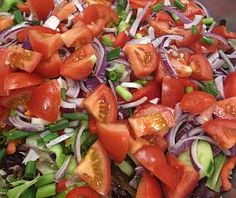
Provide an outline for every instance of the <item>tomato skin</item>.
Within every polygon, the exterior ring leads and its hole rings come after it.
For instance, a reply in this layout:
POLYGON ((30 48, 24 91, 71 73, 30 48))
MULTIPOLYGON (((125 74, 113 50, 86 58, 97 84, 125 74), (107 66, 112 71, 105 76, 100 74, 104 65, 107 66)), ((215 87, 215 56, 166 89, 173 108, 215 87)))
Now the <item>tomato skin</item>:
POLYGON ((39 20, 45 20, 49 14, 54 8, 54 1, 52 0, 40 0, 42 1, 34 0, 27 0, 27 2, 31 11, 31 12, 35 14, 39 20))
POLYGON ((63 1, 65 2, 62 2, 58 7, 57 6, 53 12, 54 15, 61 21, 66 19, 72 14, 77 11, 77 9, 74 4, 73 2, 68 2, 70 3, 63 1))
POLYGON ((226 38, 227 39, 236 39, 236 33, 234 32, 228 32, 225 25, 221 25, 216 27, 215 27, 212 32, 220 35, 226 38))
POLYGON ((99 139, 104 146, 107 152, 111 157, 113 159, 118 163, 120 163, 124 160, 128 150, 129 142, 129 130, 126 124, 109 124, 97 123, 98 135, 99 139))
POLYGON ((117 120, 117 114, 118 112, 117 107, 117 103, 115 98, 111 89, 106 86, 105 84, 101 84, 87 97, 86 98, 83 103, 84 107, 86 108, 88 112, 90 112, 97 121, 107 123, 115 123, 117 120))
POLYGON ((67 180, 65 179, 61 180, 56 183, 56 191, 57 193, 65 191, 67 188, 66 184, 67 180))
POLYGON ((127 56, 128 60, 131 64, 132 69, 134 73, 137 78, 142 78, 147 76, 152 73, 156 69, 158 61, 158 57, 156 51, 156 50, 152 44, 136 44, 138 45, 132 44, 127 44, 123 49, 126 56, 127 56))
POLYGON ((45 60, 41 61, 37 67, 36 68, 34 72, 36 74, 42 77, 43 78, 55 78, 59 77, 60 73, 60 67, 62 63, 62 60, 60 58, 58 53, 55 53, 49 60, 45 60))
POLYGON ((236 136, 235 132, 236 128, 236 122, 235 120, 217 119, 213 119, 203 124, 202 126, 205 132, 211 136, 223 149, 229 149, 233 147, 236 143, 236 136))
POLYGON ((60 34, 53 34, 41 33, 35 30, 30 30, 29 33, 29 39, 33 49, 38 52, 39 52, 47 59, 51 57, 63 44, 60 34))
POLYGON ((176 174, 174 168, 171 167, 168 163, 163 152, 162 151, 158 146, 148 145, 143 147, 135 153, 134 152, 134 157, 147 169, 154 175, 159 179, 165 184, 171 188, 175 187, 177 181, 176 180, 176 174))
POLYGON ((145 172, 142 177, 137 190, 136 198, 144 198, 142 197, 149 198, 154 198, 152 197, 158 198, 162 198, 163 196, 161 189, 161 188, 158 182, 153 176, 146 172, 145 172))
POLYGON ((130 0, 130 2, 131 8, 136 9, 140 8, 144 8, 147 4, 148 2, 152 2, 152 6, 153 5, 157 3, 162 1, 160 0, 150 0, 152 1, 148 0, 130 0))
POLYGON ((11 16, 0 16, 0 31, 1 31, 7 28, 12 26, 14 24, 13 20, 11 16))
POLYGON ((187 93, 182 99, 180 105, 183 110, 191 113, 195 115, 200 114, 210 106, 214 104, 216 102, 216 98, 210 94, 207 93, 202 91, 192 91, 194 92, 187 93))
POLYGON ((179 79, 172 78, 168 76, 165 76, 163 79, 162 87, 161 104, 165 106, 174 108, 177 103, 181 101, 182 98, 185 94, 184 86, 183 85, 179 79))
POLYGON ((29 74, 25 72, 16 72, 12 73, 9 73, 5 75, 4 80, 4 89, 7 90, 12 90, 17 89, 24 88, 32 86, 35 86, 43 83, 43 79, 34 74, 29 74))
POLYGON ((193 71, 191 77, 192 78, 196 80, 203 81, 209 81, 213 79, 213 71, 211 66, 207 58, 202 54, 194 54, 196 55, 192 55, 190 59, 190 67, 191 67, 193 71))
POLYGON ((73 189, 70 191, 69 192, 66 196, 66 198, 76 198, 80 197, 89 198, 99 198, 99 194, 95 191, 90 188, 90 187, 83 186, 81 187, 77 187, 73 189))
POLYGON ((61 96, 61 90, 57 80, 51 80, 44 83, 35 89, 32 95, 31 99, 27 104, 27 106, 30 112, 34 115, 40 118, 50 122, 55 122, 58 118, 60 112, 61 96))
POLYGON ((233 72, 228 75, 227 76, 224 81, 224 94, 226 98, 228 98, 236 96, 236 72, 233 72))
POLYGON ((110 162, 107 154, 101 143, 98 140, 91 146, 85 157, 78 166, 75 171, 75 175, 76 174, 81 178, 87 182, 90 186, 93 189, 98 193, 103 196, 107 195, 110 190, 111 186, 111 171, 110 162))
POLYGON ((26 40, 28 38, 30 30, 35 30, 40 33, 54 34, 58 33, 56 31, 46 27, 42 26, 32 26, 25 28, 18 32, 17 33, 17 40, 20 42, 24 42, 24 40, 26 40))
POLYGON ((17 8, 21 11, 27 14, 30 14, 30 9, 27 2, 25 3, 19 3, 17 4, 17 8))
POLYGON ((92 72, 96 61, 95 51, 92 45, 90 44, 89 44, 79 48, 68 57, 64 60, 60 68, 60 74, 65 77, 68 77, 75 80, 79 80, 87 78, 92 72))
POLYGON ((187 165, 180 161, 173 155, 168 155, 167 158, 168 162, 170 163, 171 167, 175 169, 176 178, 178 182, 177 181, 177 185, 173 188, 172 189, 165 185, 164 184, 164 188, 165 196, 168 198, 179 198, 188 197, 192 192, 197 185, 199 180, 200 176, 198 172, 196 172, 194 168, 187 165))
POLYGON ((224 100, 217 101, 217 102, 214 108, 214 115, 215 115, 219 118, 232 120, 236 120, 236 97, 232 97, 224 100))
POLYGON ((115 40, 114 45, 114 46, 119 47, 124 47, 126 43, 129 39, 129 38, 125 32, 122 32, 118 34, 115 40))
POLYGON ((85 3, 86 1, 89 5, 94 4, 102 4, 108 6, 110 6, 112 2, 112 0, 85 0, 85 3))

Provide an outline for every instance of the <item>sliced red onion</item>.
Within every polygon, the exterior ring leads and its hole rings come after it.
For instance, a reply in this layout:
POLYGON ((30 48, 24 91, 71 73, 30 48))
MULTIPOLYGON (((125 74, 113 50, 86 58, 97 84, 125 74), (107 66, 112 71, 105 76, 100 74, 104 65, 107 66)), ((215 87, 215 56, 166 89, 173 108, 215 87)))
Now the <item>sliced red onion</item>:
POLYGON ((202 8, 206 15, 206 17, 209 17, 210 15, 206 7, 200 2, 196 0, 194 0, 195 3, 201 8, 202 8))
POLYGON ((122 81, 121 86, 129 88, 140 89, 143 87, 143 86, 138 83, 132 82, 123 82, 122 81))
POLYGON ((194 129, 190 130, 188 134, 190 138, 191 137, 196 135, 200 135, 199 134, 204 132, 202 128, 200 127, 195 127, 197 128, 192 128, 194 129))
POLYGON ((30 161, 35 161, 40 158, 40 157, 37 152, 33 149, 31 148, 26 156, 22 162, 22 164, 25 164, 25 166, 27 162, 30 161))
POLYGON ((196 53, 191 49, 186 47, 181 47, 177 49, 179 50, 177 51, 182 52, 186 51, 192 54, 196 53))
POLYGON ((91 91, 85 86, 85 82, 81 81, 80 82, 80 86, 82 91, 86 93, 89 93, 91 91))
POLYGON ((66 133, 68 134, 64 134, 52 140, 48 143, 46 145, 48 148, 58 144, 72 137, 73 133, 66 133))
POLYGON ((24 119, 28 121, 32 120, 31 119, 31 117, 24 114, 19 111, 15 111, 15 112, 19 117, 24 119))
POLYGON ((124 104, 119 106, 119 107, 124 109, 136 107, 143 104, 144 103, 149 99, 145 96, 145 97, 142 98, 136 101, 129 103, 124 104))
POLYGON ((227 57, 230 59, 236 59, 236 51, 232 52, 234 53, 228 54, 227 53, 227 57))
POLYGON ((108 83, 111 89, 116 100, 117 102, 117 97, 114 85, 111 80, 108 80, 108 83))
POLYGON ((123 82, 130 81, 131 70, 125 70, 120 80, 120 82, 123 82))
POLYGON ((87 89, 91 91, 95 89, 100 83, 104 83, 102 82, 100 82, 97 77, 94 76, 89 78, 85 81, 86 87, 87 89))
POLYGON ((82 159, 81 154, 81 138, 83 131, 87 128, 82 124, 77 134, 74 147, 75 158, 77 162, 77 164, 81 164, 80 163, 82 159))
POLYGON ((215 27, 216 26, 216 22, 214 21, 209 28, 207 32, 210 32, 208 33, 212 32, 212 31, 215 27))
POLYGON ((175 118, 176 122, 178 122, 183 114, 183 111, 181 107, 180 108, 180 103, 177 103, 175 107, 175 118))
POLYGON ((118 112, 119 120, 123 120, 124 119, 124 115, 120 112, 118 112))
POLYGON ((208 57, 208 61, 212 64, 215 60, 219 58, 219 53, 217 50, 216 52, 212 54, 208 57))
POLYGON ((152 39, 150 36, 147 36, 137 39, 130 40, 128 43, 133 44, 146 44, 151 43, 152 39))
POLYGON ((150 99, 149 103, 154 104, 156 105, 156 103, 157 105, 160 100, 160 98, 155 98, 151 100, 150 99))
POLYGON ((67 99, 68 102, 73 103, 77 106, 75 107, 83 108, 83 104, 84 98, 74 98, 72 99, 67 99))
POLYGON ((61 89, 63 88, 67 90, 67 84, 65 80, 61 77, 60 77, 56 79, 58 80, 57 81, 61 89))
POLYGON ((133 12, 134 11, 130 10, 125 20, 125 23, 128 24, 129 23, 132 16, 133 12))
MULTIPOLYGON (((11 41, 6 43, 2 45, 0 45, 0 49, 9 47, 10 46, 17 44, 19 42, 17 40, 13 40, 11 41)), ((1 39, 0 38, 0 40, 1 40, 1 39)))
POLYGON ((236 50, 236 39, 230 39, 228 40, 231 47, 235 50, 236 50))
POLYGON ((130 9, 130 4, 128 0, 127 3, 125 10, 125 13, 128 13, 130 9))
POLYGON ((59 24, 60 24, 60 20, 55 16, 50 16, 45 22, 43 26, 49 28, 53 30, 56 30, 59 24))
POLYGON ((235 156, 236 154, 236 145, 234 146, 230 149, 230 154, 231 156, 235 156))
POLYGON ((197 148, 198 140, 196 140, 192 143, 191 147, 190 152, 191 163, 192 161, 193 167, 194 167, 196 171, 200 172, 202 170, 202 166, 199 162, 197 158, 197 148))
POLYGON ((225 98, 224 93, 223 77, 224 76, 219 76, 215 78, 215 81, 216 87, 219 92, 221 97, 224 98, 225 98))
POLYGON ((77 98, 80 92, 80 83, 76 81, 74 81, 70 79, 66 78, 67 83, 68 87, 68 90, 66 91, 66 95, 71 97, 72 98, 77 98))
POLYGON ((163 64, 163 65, 168 72, 172 77, 176 77, 177 75, 176 71, 175 70, 172 66, 166 51, 167 50, 163 49, 163 53, 161 55, 162 60, 163 64))
POLYGON ((14 26, 11 28, 7 30, 3 36, 3 40, 5 41, 9 39, 16 39, 16 34, 23 29, 24 29, 30 26, 29 23, 25 22, 23 22, 19 24, 14 26))
MULTIPOLYGON (((131 67, 129 62, 128 61, 124 59, 119 58, 117 59, 116 59, 107 63, 110 65, 121 64, 122 64, 126 66, 128 68, 130 68, 131 67)), ((106 70, 108 70, 109 71, 107 67, 106 70)))
POLYGON ((32 117, 31 120, 31 124, 45 125, 48 125, 49 123, 49 122, 40 118, 32 117))
POLYGON ((61 107, 65 109, 71 109, 75 110, 76 109, 76 105, 77 104, 68 102, 64 101, 61 101, 61 107))
POLYGON ((172 5, 170 1, 171 0, 164 0, 164 3, 162 3, 166 6, 171 6, 172 5))
POLYGON ((135 175, 131 180, 129 183, 129 187, 130 186, 135 189, 137 189, 138 188, 140 176, 145 172, 145 169, 141 166, 137 167, 135 169, 135 175))
POLYGON ((148 34, 152 41, 153 40, 156 38, 154 28, 150 26, 148 29, 148 34))
POLYGON ((166 11, 176 15, 178 17, 179 17, 180 20, 185 24, 191 23, 192 21, 182 13, 176 10, 174 10, 176 9, 170 6, 163 6, 163 9, 166 11))
POLYGON ((136 33, 141 22, 146 13, 151 5, 151 2, 150 2, 143 8, 138 8, 137 16, 135 20, 130 29, 129 34, 133 37, 135 37, 136 33))
POLYGON ((117 33, 118 31, 116 27, 112 28, 105 28, 102 30, 106 33, 117 33))
POLYGON ((228 45, 229 44, 227 40, 223 37, 217 34, 209 32, 204 33, 205 36, 208 36, 216 39, 222 42, 226 45, 228 45))
POLYGON ((201 21, 203 17, 202 15, 195 15, 193 21, 190 23, 184 24, 184 28, 187 29, 192 29, 190 28, 194 25, 197 26, 201 21))
POLYGON ((9 117, 8 119, 11 124, 18 129, 28 131, 33 131, 31 132, 38 131, 43 131, 45 129, 44 125, 34 124, 29 123, 22 120, 21 120, 19 116, 14 116, 16 117, 9 117))
POLYGON ((11 16, 12 18, 13 20, 14 18, 14 17, 11 13, 7 12, 0 12, 0 16, 11 16))
POLYGON ((71 156, 69 156, 66 161, 65 161, 60 169, 56 172, 55 177, 55 181, 58 182, 66 175, 67 170, 69 167, 71 159, 71 156))
POLYGON ((230 60, 222 50, 219 50, 219 53, 220 55, 229 66, 230 73, 231 72, 232 72, 236 71, 234 66, 230 60))
POLYGON ((31 44, 27 38, 23 43, 22 46, 22 48, 29 50, 32 50, 32 48, 31 44))
POLYGON ((68 16, 70 17, 67 18, 67 25, 66 23, 65 27, 70 28, 73 24, 73 19, 76 17, 72 14, 68 16))
POLYGON ((81 0, 73 0, 73 2, 77 9, 81 12, 84 10, 83 5, 80 1, 81 0))
POLYGON ((171 40, 182 41, 184 38, 184 36, 180 35, 171 34, 168 34, 164 35, 155 39, 156 40, 152 41, 152 45, 153 44, 155 48, 159 46, 164 40, 165 39, 167 38, 171 40))

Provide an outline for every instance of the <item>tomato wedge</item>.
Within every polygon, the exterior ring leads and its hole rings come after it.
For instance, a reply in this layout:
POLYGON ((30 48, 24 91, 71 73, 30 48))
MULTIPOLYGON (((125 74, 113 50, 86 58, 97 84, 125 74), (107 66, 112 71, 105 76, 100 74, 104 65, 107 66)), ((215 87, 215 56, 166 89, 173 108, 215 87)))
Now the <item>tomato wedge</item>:
POLYGON ((118 34, 115 40, 114 45, 114 46, 119 47, 124 47, 126 43, 129 39, 129 38, 125 32, 122 32, 118 34))
POLYGON ((45 60, 40 62, 39 64, 36 68, 34 72, 35 73, 40 76, 44 78, 55 78, 59 77, 60 73, 60 68, 62 64, 62 61, 58 53, 55 53, 49 60, 45 60))
POLYGON ((128 60, 131 64, 132 69, 134 73, 137 78, 142 78, 147 76, 151 74, 156 69, 158 61, 158 57, 156 51, 156 50, 152 44, 136 44, 138 45, 132 44, 127 44, 123 49, 126 56, 127 56, 128 60))
POLYGON ((31 12, 35 14, 39 20, 45 20, 49 14, 54 8, 54 0, 39 0, 41 1, 35 0, 27 0, 27 2, 31 11, 31 12))
POLYGON ((226 98, 228 98, 236 96, 236 72, 231 72, 233 73, 228 74, 224 81, 224 93, 226 98))
POLYGON ((152 6, 153 5, 159 2, 162 2, 162 0, 150 0, 152 1, 148 0, 130 0, 130 4, 133 9, 143 8, 150 2, 152 2, 152 6))
POLYGON ((40 118, 50 122, 55 122, 58 118, 60 112, 61 96, 61 90, 57 80, 52 80, 44 83, 35 89, 31 98, 31 99, 27 104, 27 106, 30 112, 34 115, 40 118))
POLYGON ((219 34, 220 35, 226 38, 227 39, 236 39, 236 32, 228 32, 226 27, 225 25, 221 25, 219 26, 218 26, 213 29, 213 33, 219 34))
POLYGON ((187 112, 189 112, 196 115, 196 114, 200 114, 210 106, 214 104, 216 101, 215 97, 210 94, 207 93, 202 91, 192 91, 194 92, 187 93, 182 99, 180 105, 183 110, 187 112))
POLYGON ((177 180, 176 179, 176 173, 174 168, 169 165, 162 150, 157 146, 149 145, 145 146, 144 146, 134 154, 134 156, 139 162, 162 182, 166 185, 171 188, 174 188, 176 185, 177 180))
POLYGON ((233 147, 236 143, 236 121, 234 120, 217 119, 213 119, 203 124, 202 126, 205 132, 211 136, 223 149, 229 149, 233 147))
POLYGON ((136 198, 154 198, 162 198, 163 196, 163 194, 160 186, 158 182, 153 176, 146 172, 145 172, 142 177, 137 190, 136 198))
POLYGON ((99 194, 95 191, 89 187, 85 186, 81 186, 83 187, 77 187, 73 189, 70 191, 69 192, 66 196, 66 198, 76 198, 80 197, 89 198, 99 198, 99 194))
POLYGON ((7 57, 5 63, 9 65, 13 68, 17 68, 25 71, 30 73, 34 71, 35 67, 36 68, 40 61, 42 56, 40 53, 33 51, 27 50, 17 46, 13 46, 8 49, 7 57))
POLYGON ((105 84, 101 84, 85 99, 83 103, 88 112, 90 112, 97 121, 108 123, 113 123, 117 121, 117 114, 118 112, 117 107, 117 103, 115 98, 111 89, 106 86, 105 84))
POLYGON ((36 51, 41 53, 44 57, 48 59, 49 58, 61 47, 62 47, 63 43, 60 34, 54 34, 42 33, 35 30, 30 30, 29 33, 29 39, 33 49, 36 51))
POLYGON ((17 89, 24 88, 32 86, 35 86, 43 83, 43 79, 34 74, 29 74, 25 72, 16 72, 12 73, 9 73, 5 75, 4 80, 4 89, 7 90, 12 90, 17 89))
POLYGON ((75 171, 75 175, 76 174, 90 185, 91 188, 93 189, 102 196, 106 196, 110 190, 111 186, 111 171, 110 162, 107 154, 102 145, 99 141, 96 141, 90 148, 87 153, 85 157, 78 166, 75 171))
POLYGON ((76 12, 77 8, 75 6, 74 2, 70 2, 62 1, 64 2, 60 3, 60 5, 55 8, 53 12, 54 16, 55 16, 61 21, 66 19, 72 14, 75 12, 76 12))
POLYGON ((14 23, 14 22, 11 16, 6 16, 2 15, 4 16, 0 16, 0 31, 1 31, 12 26, 14 23))
POLYGON ((121 163, 124 160, 128 150, 129 142, 129 130, 126 124, 109 124, 97 123, 98 135, 99 139, 104 146, 105 149, 112 159, 114 159, 117 163, 121 163))

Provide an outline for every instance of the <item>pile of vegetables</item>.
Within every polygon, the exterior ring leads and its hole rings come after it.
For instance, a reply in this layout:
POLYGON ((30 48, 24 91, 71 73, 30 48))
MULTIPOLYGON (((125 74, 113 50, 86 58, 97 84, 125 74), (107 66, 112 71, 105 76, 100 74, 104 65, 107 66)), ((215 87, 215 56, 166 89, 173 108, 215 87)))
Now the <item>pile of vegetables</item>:
POLYGON ((119 197, 156 198, 214 197, 232 189, 231 176, 236 163, 236 33, 227 30, 226 21, 216 22, 201 3, 195 0, 68 0, 6 0, 0 3, 0 128, 0 197, 17 198, 39 198, 48 197, 67 198, 84 197, 88 198, 107 197, 119 197))

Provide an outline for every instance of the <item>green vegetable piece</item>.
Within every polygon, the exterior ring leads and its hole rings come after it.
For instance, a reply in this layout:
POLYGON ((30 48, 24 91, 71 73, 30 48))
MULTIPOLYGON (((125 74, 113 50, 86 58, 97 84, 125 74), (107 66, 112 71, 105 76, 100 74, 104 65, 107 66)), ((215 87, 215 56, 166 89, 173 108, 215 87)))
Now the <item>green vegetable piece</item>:
POLYGON ((175 14, 171 14, 171 15, 175 22, 176 20, 176 23, 179 19, 179 17, 175 14))
POLYGON ((69 127, 69 123, 68 120, 64 119, 61 120, 54 124, 50 124, 49 126, 49 130, 52 132, 56 132, 64 129, 69 127))
POLYGON ((34 132, 30 132, 14 129, 13 129, 9 131, 5 133, 4 132, 4 136, 8 139, 6 140, 13 140, 21 138, 25 138, 31 136, 33 133, 34 135, 34 132))
POLYGON ((118 164, 116 164, 123 173, 130 177, 134 172, 134 169, 130 163, 124 160, 122 163, 118 164))
POLYGON ((188 93, 194 92, 193 91, 193 87, 191 86, 189 86, 185 88, 185 92, 188 93))
POLYGON ((107 60, 110 61, 116 59, 120 56, 120 48, 116 48, 114 49, 109 52, 108 52, 107 56, 107 60))
POLYGON ((63 155, 63 149, 61 145, 62 144, 58 144, 56 145, 55 145, 51 147, 48 148, 48 150, 56 154, 56 158, 58 158, 62 153, 63 155))
POLYGON ((24 21, 24 18, 21 11, 19 10, 15 10, 13 13, 15 18, 14 18, 17 24, 19 24, 24 21))
POLYGON ((33 179, 36 175, 36 161, 28 161, 26 164, 25 173, 24 178, 28 180, 29 179, 33 179))
POLYGON ((125 65, 121 64, 117 64, 114 68, 115 69, 109 70, 107 71, 107 75, 109 79, 113 82, 119 82, 119 81, 123 75, 125 71, 125 65))
POLYGON ((36 196, 36 198, 44 198, 56 195, 56 184, 54 183, 50 184, 49 184, 45 186, 43 186, 37 189, 36 196))
POLYGON ((34 198, 36 195, 36 191, 37 189, 34 185, 32 186, 26 190, 21 194, 20 198, 34 198))
POLYGON ((55 180, 55 175, 54 173, 51 173, 47 174, 40 176, 38 180, 35 184, 36 187, 38 188, 49 184, 54 182, 55 180))
POLYGON ((61 98, 64 102, 66 99, 66 89, 65 88, 61 88, 61 98))
POLYGON ((215 81, 207 81, 203 82, 204 87, 202 89, 203 91, 212 95, 216 97, 219 93, 214 82, 215 81))
POLYGON ((22 193, 33 185, 38 181, 39 176, 36 177, 36 178, 30 181, 23 180, 19 181, 16 182, 19 183, 21 182, 21 184, 9 190, 8 189, 7 196, 9 198, 19 198, 22 193))
POLYGON ((50 133, 48 134, 42 138, 43 142, 44 144, 45 142, 45 144, 58 137, 59 135, 56 133, 50 133))
POLYGON ((136 39, 140 39, 143 38, 142 34, 141 33, 137 33, 135 36, 136 39))
POLYGON ((119 85, 118 87, 117 85, 115 89, 118 94, 126 101, 130 101, 133 97, 131 92, 128 91, 130 90, 128 90, 124 87, 119 85))
POLYGON ((211 17, 207 17, 207 18, 202 19, 202 23, 208 26, 212 25, 212 24, 214 21, 215 20, 211 17))
POLYGON ((96 142, 97 138, 97 136, 93 134, 90 134, 88 130, 84 130, 81 136, 81 145, 80 143, 81 150, 81 154, 82 158, 84 158, 88 150, 92 144, 96 142))
POLYGON ((1 148, 0 151, 0 163, 2 161, 6 154, 6 149, 5 148, 1 148))
POLYGON ((222 169, 224 164, 226 161, 226 156, 222 154, 218 154, 214 159, 214 171, 212 175, 207 179, 206 186, 215 191, 218 192, 220 191, 219 185, 218 184, 220 180, 219 176, 220 176, 221 169, 222 169))
POLYGON ((19 3, 23 1, 19 0, 2 0, 4 1, 1 0, 0 3, 0 11, 4 12, 8 12, 10 10, 19 3))
POLYGON ((210 45, 214 44, 214 39, 212 37, 204 36, 201 38, 201 42, 206 44, 210 45))
POLYGON ((138 79, 140 80, 136 80, 135 82, 143 86, 144 86, 149 82, 145 79, 138 79))
POLYGON ((191 28, 191 32, 194 36, 195 35, 198 33, 197 26, 196 25, 192 25, 191 28))
POLYGON ((112 47, 113 45, 113 43, 108 35, 104 35, 103 37, 102 35, 102 42, 105 46, 112 47))
POLYGON ((192 167, 193 167, 190 156, 190 151, 188 150, 184 152, 179 155, 178 158, 180 160, 186 164, 192 167))
POLYGON ((154 12, 158 12, 163 9, 163 3, 157 3, 153 8, 153 10, 154 12))
POLYGON ((184 7, 186 7, 184 3, 183 3, 179 0, 175 0, 173 3, 174 6, 182 10, 186 8, 184 7))
POLYGON ((117 6, 117 12, 121 12, 121 11, 125 10, 127 4, 127 0, 119 0, 117 6))
POLYGON ((129 26, 130 25, 123 20, 121 20, 117 28, 118 28, 118 33, 124 32, 129 26))
POLYGON ((80 112, 76 112, 74 113, 66 113, 61 116, 64 118, 70 120, 77 120, 84 121, 88 121, 88 115, 89 114, 80 112))

